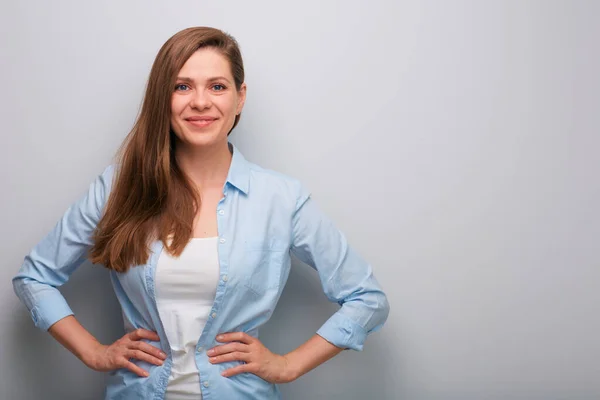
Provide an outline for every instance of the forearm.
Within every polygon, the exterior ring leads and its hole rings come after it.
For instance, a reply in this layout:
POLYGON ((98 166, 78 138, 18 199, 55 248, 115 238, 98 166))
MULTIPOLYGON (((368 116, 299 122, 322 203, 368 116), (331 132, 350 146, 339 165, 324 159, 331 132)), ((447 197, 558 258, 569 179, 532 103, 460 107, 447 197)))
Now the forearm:
POLYGON ((89 365, 91 355, 96 348, 101 345, 96 338, 81 325, 73 315, 70 315, 60 320, 51 326, 48 331, 54 338, 83 362, 87 365, 89 365))
POLYGON ((313 337, 296 349, 284 356, 288 362, 288 365, 292 376, 290 380, 294 380, 305 374, 320 365, 332 358, 344 350, 332 344, 320 336, 315 334, 313 337))

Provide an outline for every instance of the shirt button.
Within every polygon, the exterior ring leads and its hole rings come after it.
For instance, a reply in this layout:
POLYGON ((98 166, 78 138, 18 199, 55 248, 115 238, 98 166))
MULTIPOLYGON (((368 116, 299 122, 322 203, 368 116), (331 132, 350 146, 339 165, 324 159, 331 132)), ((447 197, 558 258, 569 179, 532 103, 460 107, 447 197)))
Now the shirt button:
POLYGON ((207 388, 210 386, 209 382, 207 381, 206 380, 203 384, 204 387, 207 388))
POLYGON ((216 318, 217 316, 217 315, 214 311, 211 315, 212 318, 216 318))
POLYGON ((220 241, 220 243, 225 243, 226 241, 226 239, 225 238, 221 238, 220 241))
POLYGON ((224 275, 222 279, 225 283, 226 282, 228 281, 228 276, 226 275, 224 275))
POLYGON ((202 352, 203 351, 203 347, 199 346, 197 349, 198 352, 202 352))
POLYGON ((224 213, 224 209, 223 211, 222 209, 218 211, 219 215, 224 215, 225 211, 224 213))

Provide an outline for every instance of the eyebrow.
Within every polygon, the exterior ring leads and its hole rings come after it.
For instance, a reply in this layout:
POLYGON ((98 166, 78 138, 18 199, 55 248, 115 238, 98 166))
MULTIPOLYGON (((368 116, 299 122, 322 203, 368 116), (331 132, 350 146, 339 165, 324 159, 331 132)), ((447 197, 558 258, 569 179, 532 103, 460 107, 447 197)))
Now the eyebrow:
MULTIPOLYGON (((220 80, 224 80, 229 83, 230 83, 229 79, 223 76, 215 76, 217 77, 212 77, 206 80, 209 82, 212 82, 220 80)), ((187 82, 192 83, 195 81, 191 78, 187 77, 183 77, 179 76, 181 77, 177 77, 177 80, 187 82)))

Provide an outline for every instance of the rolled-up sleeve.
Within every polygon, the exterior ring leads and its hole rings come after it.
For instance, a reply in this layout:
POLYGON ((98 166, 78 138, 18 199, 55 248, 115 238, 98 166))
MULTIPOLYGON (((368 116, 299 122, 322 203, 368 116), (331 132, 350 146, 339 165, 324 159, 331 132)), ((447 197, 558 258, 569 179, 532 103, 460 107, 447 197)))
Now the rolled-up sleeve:
POLYGON ((373 274, 372 267, 349 246, 345 237, 319 209, 306 190, 302 188, 298 197, 293 218, 293 234, 291 251, 299 259, 317 270, 325 294, 330 301, 337 303, 342 307, 327 320, 316 333, 336 346, 361 351, 369 333, 379 330, 383 325, 389 313, 389 304, 386 296, 373 274))
POLYGON ((28 309, 36 327, 46 331, 56 322, 65 317, 74 314, 65 299, 57 288, 67 282, 70 276, 81 263, 86 259, 88 251, 92 244, 92 235, 99 221, 107 194, 112 180, 114 166, 109 166, 91 184, 86 194, 69 207, 55 227, 30 251, 12 282, 15 293, 28 309))

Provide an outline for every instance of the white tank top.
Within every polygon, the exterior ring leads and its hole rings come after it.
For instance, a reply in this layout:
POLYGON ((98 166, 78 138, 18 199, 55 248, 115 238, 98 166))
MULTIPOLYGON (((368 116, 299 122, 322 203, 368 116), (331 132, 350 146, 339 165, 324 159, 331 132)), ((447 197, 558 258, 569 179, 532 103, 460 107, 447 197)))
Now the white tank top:
POLYGON ((193 238, 187 245, 179 258, 174 258, 164 249, 158 259, 155 279, 157 307, 171 348, 173 363, 165 396, 165 400, 201 400, 200 378, 195 359, 195 350, 213 304, 219 277, 218 243, 216 237, 212 238, 193 238))

